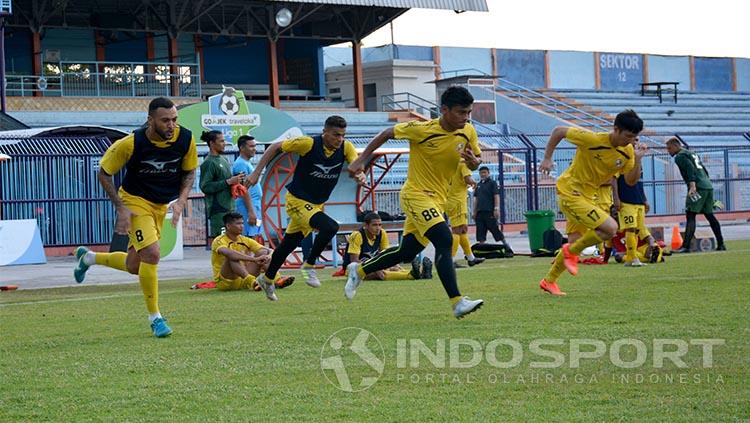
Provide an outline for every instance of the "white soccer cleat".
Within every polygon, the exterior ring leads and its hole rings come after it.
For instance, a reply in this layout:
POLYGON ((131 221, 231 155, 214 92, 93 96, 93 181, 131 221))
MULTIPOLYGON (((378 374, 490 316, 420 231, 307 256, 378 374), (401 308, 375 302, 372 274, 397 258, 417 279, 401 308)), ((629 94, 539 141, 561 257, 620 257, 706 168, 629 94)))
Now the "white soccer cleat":
POLYGON ((271 280, 270 284, 263 273, 256 278, 257 284, 262 290, 265 294, 268 300, 275 301, 279 301, 275 293, 275 285, 271 280))
POLYGON ((460 319, 469 314, 477 310, 482 306, 484 302, 480 299, 476 300, 471 300, 465 296, 458 301, 453 308, 453 313, 455 318, 460 319))
POLYGON ((626 262, 624 265, 627 267, 641 267, 646 266, 646 264, 642 262, 637 258, 635 258, 635 259, 629 262, 626 262))
POLYGON ((360 265, 358 262, 352 262, 347 267, 348 277, 347 281, 345 285, 344 292, 347 299, 352 300, 356 294, 356 290, 361 284, 363 280, 359 275, 358 272, 360 265))
POLYGON ((317 275, 316 269, 313 267, 308 268, 303 266, 301 269, 301 272, 306 284, 314 288, 320 287, 321 283, 317 275))

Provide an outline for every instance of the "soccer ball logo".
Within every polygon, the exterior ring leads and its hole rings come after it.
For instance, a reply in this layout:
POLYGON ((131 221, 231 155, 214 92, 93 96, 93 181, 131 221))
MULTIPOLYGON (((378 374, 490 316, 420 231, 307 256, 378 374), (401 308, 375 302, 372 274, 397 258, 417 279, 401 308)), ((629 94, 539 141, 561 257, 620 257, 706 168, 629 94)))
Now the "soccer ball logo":
POLYGON ((321 368, 326 379, 340 390, 347 392, 354 392, 366 390, 375 384, 382 374, 384 369, 385 359, 383 348, 378 339, 371 333, 363 328, 349 327, 340 330, 331 335, 324 344, 321 351, 321 368))
POLYGON ((239 104, 235 95, 235 89, 230 87, 223 87, 223 91, 222 95, 219 100, 220 108, 222 112, 226 115, 236 115, 239 111, 239 104))

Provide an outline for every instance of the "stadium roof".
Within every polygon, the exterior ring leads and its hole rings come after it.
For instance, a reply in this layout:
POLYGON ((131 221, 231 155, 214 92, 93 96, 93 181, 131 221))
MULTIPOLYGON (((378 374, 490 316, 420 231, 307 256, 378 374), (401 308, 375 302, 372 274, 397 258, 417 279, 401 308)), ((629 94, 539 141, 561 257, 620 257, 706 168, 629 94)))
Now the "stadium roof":
POLYGON ((442 9, 460 11, 489 11, 485 0, 390 0, 282 0, 288 3, 309 3, 362 6, 368 6, 400 8, 442 9))
POLYGON ((120 41, 124 35, 140 32, 165 33, 175 37, 179 34, 200 34, 208 36, 319 39, 333 44, 348 41, 358 41, 387 24, 411 8, 421 8, 463 11, 488 11, 486 0, 312 0, 274 1, 244 0, 182 0, 160 1, 78 0, 66 1, 44 2, 41 8, 37 1, 15 2, 12 16, 4 18, 9 29, 21 28, 40 33, 44 28, 84 29, 105 31, 103 35, 111 41, 120 41), (285 7, 292 12, 292 20, 288 26, 282 27, 275 23, 276 12, 285 7))

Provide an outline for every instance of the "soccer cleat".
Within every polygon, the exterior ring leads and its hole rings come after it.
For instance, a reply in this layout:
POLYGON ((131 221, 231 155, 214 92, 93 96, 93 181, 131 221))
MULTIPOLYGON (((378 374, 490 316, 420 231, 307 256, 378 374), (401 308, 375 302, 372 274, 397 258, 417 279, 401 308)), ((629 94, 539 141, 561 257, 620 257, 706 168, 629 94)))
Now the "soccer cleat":
POLYGON ((716 251, 726 251, 726 247, 724 243, 717 244, 716 251))
POLYGON ((165 318, 159 317, 152 321, 150 326, 155 337, 160 338, 166 337, 172 334, 172 330, 167 324, 165 318))
POLYGON ((581 259, 581 263, 591 265, 603 265, 607 264, 602 257, 590 257, 582 260, 581 259))
POLYGON ((345 268, 341 268, 332 274, 332 277, 341 277, 346 275, 346 270, 345 268))
POLYGON ((422 279, 432 279, 433 275, 432 274, 433 262, 427 257, 423 257, 422 262, 421 280, 422 279))
POLYGON ((459 269, 464 268, 468 267, 457 262, 454 262, 454 268, 459 269))
POLYGON ((303 266, 301 269, 301 272, 306 284, 309 286, 316 288, 321 286, 321 283, 317 276, 317 273, 315 267, 307 267, 303 266))
POLYGON ((292 285, 295 280, 295 277, 291 276, 282 276, 277 278, 274 284, 277 289, 282 289, 291 285, 292 285))
POLYGON ((262 290, 260 286, 258 285, 257 281, 258 280, 254 281, 252 285, 252 289, 257 292, 260 292, 262 290))
POLYGON ((690 253, 690 249, 685 247, 682 247, 678 249, 673 251, 673 253, 681 254, 690 253))
POLYGON ((561 291, 556 282, 549 282, 545 280, 547 279, 542 279, 539 285, 542 290, 546 292, 555 296, 564 296, 567 294, 561 291))
POLYGON ((482 299, 476 300, 472 300, 465 296, 464 295, 453 307, 453 314, 457 319, 461 319, 467 315, 479 309, 484 303, 482 299))
POLYGON ((466 258, 469 268, 474 266, 483 263, 486 259, 484 258, 476 257, 472 260, 468 260, 470 259, 466 258))
POLYGON ((84 263, 84 256, 90 251, 87 247, 79 246, 74 251, 75 256, 78 261, 77 265, 74 269, 74 277, 77 283, 81 283, 84 281, 85 275, 90 266, 84 263))
POLYGON ((625 262, 624 266, 629 267, 642 267, 646 266, 646 264, 641 262, 638 258, 634 258, 632 261, 626 262, 625 262))
POLYGON ((574 276, 578 274, 578 256, 573 254, 569 250, 570 245, 571 244, 567 243, 562 246, 562 252, 564 259, 564 264, 569 273, 574 276))
POLYGON ((275 294, 275 285, 268 282, 265 275, 261 273, 256 279, 257 283, 261 289, 265 294, 268 300, 273 301, 279 300, 275 294))
POLYGON ((346 299, 352 300, 356 294, 357 289, 363 281, 358 272, 360 267, 360 263, 354 262, 347 266, 348 277, 345 286, 344 291, 346 299))
POLYGON ((411 266, 410 275, 416 280, 421 279, 420 262, 419 257, 415 257, 413 261, 412 259, 411 266))

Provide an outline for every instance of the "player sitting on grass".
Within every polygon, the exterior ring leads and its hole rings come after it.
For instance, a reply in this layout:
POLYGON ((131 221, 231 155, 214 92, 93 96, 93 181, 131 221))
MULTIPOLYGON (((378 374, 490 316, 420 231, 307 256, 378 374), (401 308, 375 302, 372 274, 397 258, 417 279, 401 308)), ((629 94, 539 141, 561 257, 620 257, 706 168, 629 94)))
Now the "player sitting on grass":
MULTIPOLYGON (((346 267, 353 262, 364 262, 382 252, 388 250, 390 246, 387 234, 382 227, 382 221, 378 213, 370 212, 364 216, 364 225, 358 230, 349 235, 348 244, 343 256, 343 268, 333 276, 341 276, 346 275, 346 267)), ((406 280, 431 279, 433 262, 425 256, 421 261, 421 270, 420 261, 417 256, 411 263, 411 270, 407 271, 396 265, 386 270, 379 270, 366 275, 365 280, 406 280)))
MULTIPOLYGON (((249 289, 260 290, 256 282, 256 278, 261 271, 265 271, 270 260, 272 251, 249 237, 242 235, 244 227, 244 217, 240 214, 235 212, 225 213, 223 220, 226 232, 215 238, 212 244, 212 251, 211 260, 214 278, 218 289, 222 291, 249 289)), ((295 277, 278 277, 274 283, 277 288, 283 288, 293 283, 295 277)))

